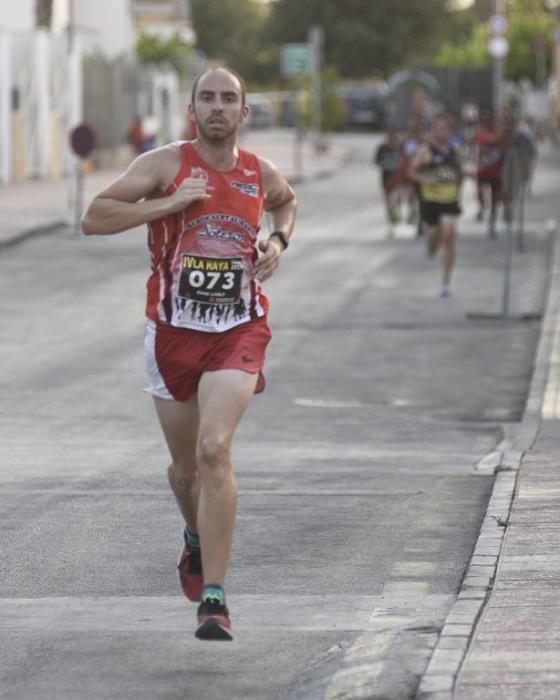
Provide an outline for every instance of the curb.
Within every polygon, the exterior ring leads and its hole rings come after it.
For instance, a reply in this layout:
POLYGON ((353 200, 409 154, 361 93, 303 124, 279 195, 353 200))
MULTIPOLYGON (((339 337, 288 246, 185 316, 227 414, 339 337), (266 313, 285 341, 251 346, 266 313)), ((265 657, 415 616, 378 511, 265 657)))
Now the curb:
POLYGON ((422 676, 415 698, 419 700, 453 700, 456 681, 466 658, 478 624, 492 591, 507 526, 516 489, 518 473, 525 453, 530 450, 538 435, 557 318, 560 308, 560 245, 548 222, 547 229, 551 234, 551 247, 549 279, 545 296, 545 309, 531 382, 522 419, 512 439, 505 438, 493 451, 481 459, 475 466, 474 475, 496 475, 487 509, 475 547, 464 576, 457 599, 447 617, 427 667, 422 676))
POLYGON ((62 228, 65 228, 69 226, 68 220, 63 218, 50 221, 41 226, 35 226, 22 231, 0 240, 0 249, 13 247, 26 240, 48 234, 52 233, 62 228))

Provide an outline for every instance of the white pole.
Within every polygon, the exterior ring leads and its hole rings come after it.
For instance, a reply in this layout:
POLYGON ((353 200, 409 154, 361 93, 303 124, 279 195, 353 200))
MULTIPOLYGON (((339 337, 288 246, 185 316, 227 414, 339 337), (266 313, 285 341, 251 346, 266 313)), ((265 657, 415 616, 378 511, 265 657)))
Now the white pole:
POLYGON ((0 32, 0 74, 6 78, 0 81, 0 179, 4 184, 8 184, 11 180, 12 174, 12 136, 11 113, 11 92, 12 86, 11 63, 11 45, 10 36, 4 32, 0 32))
POLYGON ((321 94, 322 90, 321 79, 322 55, 323 31, 322 26, 314 25, 310 28, 309 37, 309 42, 311 46, 312 54, 312 85, 313 107, 312 127, 314 134, 315 145, 317 149, 320 145, 322 126, 322 109, 321 94))
POLYGON ((70 62, 69 71, 70 69, 70 81, 71 85, 70 98, 70 109, 69 113, 70 121, 69 125, 70 130, 76 126, 82 121, 83 115, 83 90, 82 59, 81 44, 79 36, 75 35, 73 39, 69 58, 70 62))
POLYGON ((35 130, 37 149, 37 172, 40 177, 46 177, 48 173, 51 134, 50 121, 50 101, 49 78, 50 74, 49 33, 44 29, 38 29, 35 34, 35 43, 34 62, 37 108, 37 121, 35 130))
POLYGON ((81 172, 79 172, 81 165, 80 159, 73 154, 69 141, 70 133, 82 120, 82 60, 80 42, 76 32, 76 22, 74 0, 69 0, 68 33, 68 95, 65 131, 66 170, 68 178, 68 194, 69 216, 70 222, 74 219, 80 196, 79 189, 81 172))

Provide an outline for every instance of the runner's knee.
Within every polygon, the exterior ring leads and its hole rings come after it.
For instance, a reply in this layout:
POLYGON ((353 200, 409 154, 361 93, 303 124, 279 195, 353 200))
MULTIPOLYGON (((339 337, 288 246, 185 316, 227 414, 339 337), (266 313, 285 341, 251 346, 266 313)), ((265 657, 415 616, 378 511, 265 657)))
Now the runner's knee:
POLYGON ((202 466, 210 470, 228 469, 230 465, 230 441, 227 437, 217 435, 215 436, 208 436, 200 438, 197 448, 197 462, 202 466))

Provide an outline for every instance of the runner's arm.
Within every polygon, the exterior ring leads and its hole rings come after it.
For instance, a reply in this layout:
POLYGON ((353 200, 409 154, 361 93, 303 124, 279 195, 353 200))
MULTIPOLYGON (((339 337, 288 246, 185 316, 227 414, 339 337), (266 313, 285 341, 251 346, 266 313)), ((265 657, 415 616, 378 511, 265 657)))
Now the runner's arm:
MULTIPOLYGON (((272 217, 272 232, 281 231, 288 241, 294 228, 297 206, 297 202, 295 193, 289 184, 270 161, 259 159, 264 193, 264 208, 272 217)), ((259 249, 263 253, 255 265, 255 276, 261 281, 268 279, 278 266, 280 257, 284 248, 278 236, 272 236, 267 240, 259 242, 259 249)))
POLYGON ((165 160, 169 158, 171 152, 166 147, 142 155, 135 159, 127 171, 94 198, 82 218, 82 232, 87 235, 106 235, 118 233, 149 222, 184 208, 194 201, 210 198, 206 191, 206 182, 201 178, 186 178, 174 193, 168 196, 149 198, 154 193, 162 192, 169 183, 163 182, 162 173, 165 169, 165 160))
POLYGON ((409 179, 421 185, 430 185, 435 183, 433 178, 418 172, 421 167, 429 162, 430 158, 430 154, 428 148, 424 146, 421 146, 412 158, 407 169, 407 175, 409 179))
POLYGON ((454 147, 457 159, 458 167, 459 182, 461 183, 464 178, 468 176, 467 165, 467 160, 466 147, 464 146, 462 147, 454 147))

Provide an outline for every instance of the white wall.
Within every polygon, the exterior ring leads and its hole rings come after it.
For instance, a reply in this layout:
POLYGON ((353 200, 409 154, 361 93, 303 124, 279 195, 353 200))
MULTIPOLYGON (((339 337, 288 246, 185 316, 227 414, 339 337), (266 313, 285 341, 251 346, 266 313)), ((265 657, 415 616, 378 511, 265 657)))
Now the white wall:
POLYGON ((0 0, 0 30, 4 29, 9 32, 26 32, 32 30, 35 24, 34 9, 34 0, 0 0))
POLYGON ((135 31, 130 11, 130 4, 129 0, 80 0, 75 0, 76 23, 82 39, 82 48, 85 55, 93 52, 100 51, 109 57, 133 51, 135 43, 135 31))
MULTIPOLYGON (((66 30, 69 14, 69 2, 74 2, 74 8, 76 28, 81 37, 82 49, 85 55, 99 51, 110 57, 131 52, 135 44, 135 31, 130 8, 130 0, 53 0, 53 31, 60 32, 66 30)), ((30 32, 35 28, 34 0, 0 0, 0 30, 11 32, 30 32)))

